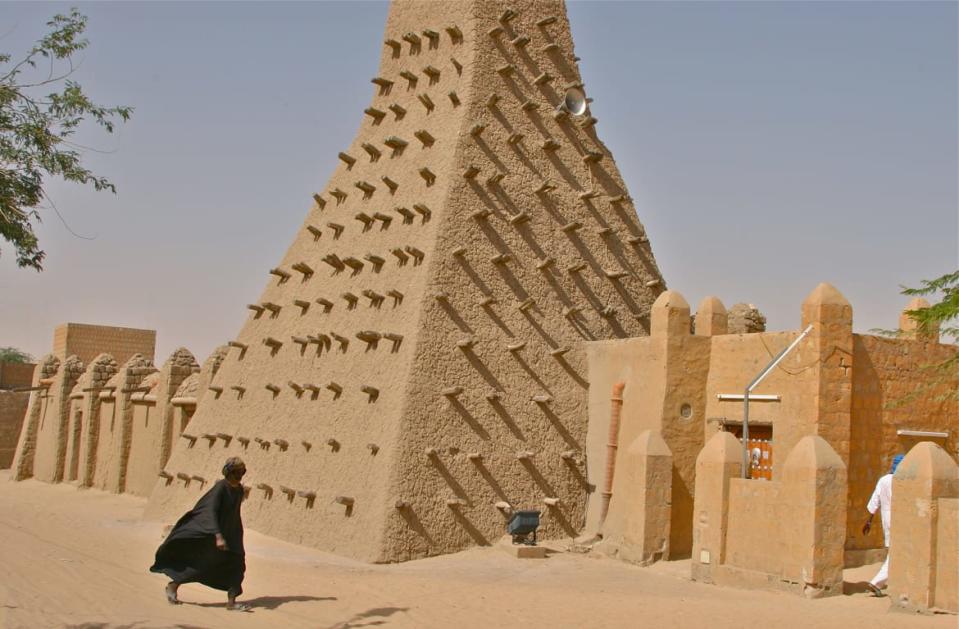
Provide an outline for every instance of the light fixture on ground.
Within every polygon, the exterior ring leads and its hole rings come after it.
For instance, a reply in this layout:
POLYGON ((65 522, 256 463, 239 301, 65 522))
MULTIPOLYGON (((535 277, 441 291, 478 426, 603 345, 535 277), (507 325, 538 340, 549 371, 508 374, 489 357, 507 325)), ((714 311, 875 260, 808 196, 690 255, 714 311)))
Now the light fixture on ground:
POLYGON ((507 525, 507 533, 511 535, 513 544, 536 545, 536 531, 539 525, 539 521, 540 511, 534 510, 521 510, 513 513, 507 525))

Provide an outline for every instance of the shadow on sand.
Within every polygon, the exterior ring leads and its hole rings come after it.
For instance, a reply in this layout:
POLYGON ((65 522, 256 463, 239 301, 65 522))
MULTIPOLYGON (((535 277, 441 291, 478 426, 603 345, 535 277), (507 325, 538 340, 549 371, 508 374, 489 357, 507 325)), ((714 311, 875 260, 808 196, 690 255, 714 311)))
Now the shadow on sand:
POLYGON ((385 619, 394 614, 409 611, 408 607, 404 608, 396 607, 383 607, 379 608, 373 608, 366 611, 356 614, 348 620, 331 625, 329 629, 349 629, 357 627, 364 627, 380 625, 388 623, 385 619))
POLYGON ((853 582, 847 581, 843 581, 843 595, 848 596, 860 594, 869 594, 875 596, 869 586, 868 581, 853 582))
MULTIPOLYGON (((295 595, 291 596, 263 596, 251 599, 239 599, 237 603, 243 603, 251 607, 250 611, 254 611, 258 609, 264 609, 273 610, 287 603, 296 602, 323 601, 331 601, 338 600, 337 597, 319 597, 300 595, 295 595)), ((181 604, 203 607, 224 607, 226 603, 195 603, 181 600, 181 604)))

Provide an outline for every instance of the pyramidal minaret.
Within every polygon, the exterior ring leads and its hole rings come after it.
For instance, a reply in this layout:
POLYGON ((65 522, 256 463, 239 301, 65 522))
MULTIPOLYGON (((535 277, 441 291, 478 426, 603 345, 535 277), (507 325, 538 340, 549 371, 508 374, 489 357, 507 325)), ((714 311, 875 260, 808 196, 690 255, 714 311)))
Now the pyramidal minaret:
POLYGON ((646 335, 650 305, 665 287, 627 189, 609 151, 600 141, 574 51, 565 5, 557 1, 465 1, 451 2, 394 1, 387 21, 379 71, 353 143, 339 154, 336 172, 319 192, 286 255, 265 275, 265 286, 189 424, 181 429, 163 477, 157 481, 146 515, 172 520, 214 482, 226 457, 241 456, 249 468, 245 525, 275 537, 372 562, 400 561, 491 543, 502 536, 511 509, 542 510, 540 537, 575 536, 583 525, 586 497, 591 488, 584 462, 588 385, 582 341, 646 335))

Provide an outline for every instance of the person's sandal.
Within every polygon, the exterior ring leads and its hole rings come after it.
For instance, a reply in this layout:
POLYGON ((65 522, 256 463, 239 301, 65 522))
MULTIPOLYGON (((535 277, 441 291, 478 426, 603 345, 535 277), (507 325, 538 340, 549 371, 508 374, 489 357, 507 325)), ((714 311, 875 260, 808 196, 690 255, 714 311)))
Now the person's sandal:
POLYGON ((235 603, 232 605, 227 605, 226 609, 229 611, 239 611, 243 612, 250 611, 252 607, 248 604, 242 603, 235 603))
POLYGON ((165 592, 168 603, 175 605, 181 604, 177 597, 177 590, 171 590, 170 586, 174 585, 171 581, 165 588, 165 592))
POLYGON ((870 591, 873 597, 884 597, 885 595, 881 589, 877 586, 871 583, 866 584, 870 591))

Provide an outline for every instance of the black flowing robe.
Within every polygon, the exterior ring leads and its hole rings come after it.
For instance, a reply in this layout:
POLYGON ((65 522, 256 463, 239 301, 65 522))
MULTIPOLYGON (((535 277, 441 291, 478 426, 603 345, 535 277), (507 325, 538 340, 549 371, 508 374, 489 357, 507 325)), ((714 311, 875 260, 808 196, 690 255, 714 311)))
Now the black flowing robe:
POLYGON ((166 574, 174 583, 198 582, 213 588, 239 595, 245 571, 245 552, 243 544, 243 530, 240 509, 243 498, 243 487, 232 487, 225 479, 219 481, 205 494, 201 497, 192 510, 181 517, 156 553, 155 562, 149 571, 166 574), (227 550, 216 549, 215 537, 218 532, 226 542, 227 550))

